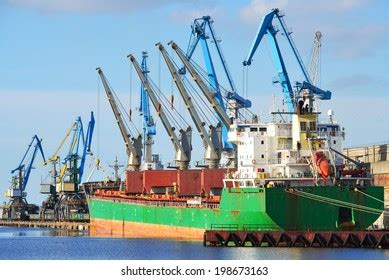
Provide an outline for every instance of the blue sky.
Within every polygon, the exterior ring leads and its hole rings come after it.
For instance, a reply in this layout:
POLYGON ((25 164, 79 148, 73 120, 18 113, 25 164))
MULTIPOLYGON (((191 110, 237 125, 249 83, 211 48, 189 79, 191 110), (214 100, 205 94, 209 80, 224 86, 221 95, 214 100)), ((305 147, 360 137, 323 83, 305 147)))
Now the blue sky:
MULTIPOLYGON (((156 82, 160 81, 161 88, 170 95, 171 89, 171 80, 154 44, 159 41, 166 43, 173 39, 185 50, 188 43, 193 18, 208 14, 215 20, 214 25, 238 90, 242 91, 242 63, 249 49, 262 16, 274 7, 278 7, 286 14, 285 21, 293 33, 294 40, 304 60, 308 60, 315 31, 319 30, 323 33, 321 73, 321 87, 333 91, 333 100, 320 104, 324 114, 329 108, 334 109, 336 118, 346 130, 347 137, 346 146, 361 145, 389 140, 388 110, 389 106, 387 86, 389 79, 386 67, 389 60, 389 18, 386 13, 389 7, 388 1, 346 0, 308 1, 298 0, 198 1, 102 0, 2 0, 0 4, 0 78, 0 128, 2 132, 0 140, 0 191, 4 192, 11 177, 10 171, 16 167, 33 135, 38 134, 43 140, 44 151, 48 157, 53 152, 72 121, 80 114, 86 123, 91 109, 99 116, 93 149, 106 167, 117 156, 122 163, 126 158, 124 147, 104 94, 99 88, 95 68, 100 65, 124 104, 134 110, 138 105, 139 82, 135 74, 131 72, 127 54, 132 53, 140 58, 142 50, 148 50, 151 76, 156 82)), ((265 43, 258 49, 249 72, 247 96, 253 101, 252 111, 267 119, 273 93, 281 97, 281 88, 271 83, 276 72, 265 43)), ((155 153, 162 153, 164 162, 172 161, 173 155, 165 132, 158 121, 155 153)), ((40 202, 39 183, 47 171, 37 161, 28 190, 31 201, 40 202)), ((288 48, 281 42, 288 69, 292 80, 298 80, 302 77, 288 48)), ((195 54, 195 60, 202 64, 200 49, 195 54)), ((199 143, 195 148, 194 154, 202 154, 199 143)), ((183 111, 182 102, 177 101, 177 106, 183 111)), ((140 119, 135 116, 135 122, 140 125, 140 119)))

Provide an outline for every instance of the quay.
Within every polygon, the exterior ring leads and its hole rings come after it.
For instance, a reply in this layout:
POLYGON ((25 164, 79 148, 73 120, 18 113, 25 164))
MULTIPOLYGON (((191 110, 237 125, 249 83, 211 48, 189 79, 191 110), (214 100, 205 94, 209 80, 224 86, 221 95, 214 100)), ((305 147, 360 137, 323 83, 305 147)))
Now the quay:
POLYGON ((70 230, 85 231, 89 231, 89 222, 84 221, 78 222, 80 221, 74 222, 75 221, 70 222, 66 221, 46 221, 32 220, 28 221, 12 220, 0 220, 0 226, 13 227, 19 227, 42 228, 63 229, 70 230))
POLYGON ((205 231, 204 236, 203 245, 208 247, 305 247, 328 248, 366 248, 389 249, 389 230, 365 230, 335 231, 250 231, 227 229, 212 229, 205 231))

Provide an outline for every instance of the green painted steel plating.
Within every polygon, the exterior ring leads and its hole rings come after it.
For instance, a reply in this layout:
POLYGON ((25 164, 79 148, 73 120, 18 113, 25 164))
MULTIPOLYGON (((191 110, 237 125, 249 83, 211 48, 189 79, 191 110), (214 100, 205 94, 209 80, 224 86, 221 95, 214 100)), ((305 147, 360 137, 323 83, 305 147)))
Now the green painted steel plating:
POLYGON ((344 228, 365 229, 372 225, 380 215, 384 207, 383 202, 384 192, 382 187, 366 186, 362 190, 366 195, 351 188, 332 186, 323 187, 299 188, 296 193, 280 187, 270 188, 247 188, 223 189, 219 208, 181 206, 161 205, 149 205, 122 200, 93 197, 89 198, 89 209, 91 219, 99 219, 134 222, 203 229, 210 229, 217 225, 233 225, 234 229, 245 230, 340 230, 344 228), (361 211, 357 205, 376 210, 366 211, 361 211), (310 197, 320 197, 324 199, 314 199, 310 197), (328 198, 329 202, 321 201, 328 198), (355 207, 348 207, 355 204, 355 207))

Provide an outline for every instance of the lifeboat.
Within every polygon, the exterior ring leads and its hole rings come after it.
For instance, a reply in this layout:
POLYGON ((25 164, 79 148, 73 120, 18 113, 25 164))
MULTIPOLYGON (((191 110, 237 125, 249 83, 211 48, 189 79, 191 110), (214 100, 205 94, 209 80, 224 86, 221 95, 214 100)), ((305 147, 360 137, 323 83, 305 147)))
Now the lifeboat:
POLYGON ((320 152, 316 152, 314 156, 315 156, 315 160, 318 171, 318 173, 324 181, 330 176, 331 170, 329 162, 323 152, 319 151, 320 152))

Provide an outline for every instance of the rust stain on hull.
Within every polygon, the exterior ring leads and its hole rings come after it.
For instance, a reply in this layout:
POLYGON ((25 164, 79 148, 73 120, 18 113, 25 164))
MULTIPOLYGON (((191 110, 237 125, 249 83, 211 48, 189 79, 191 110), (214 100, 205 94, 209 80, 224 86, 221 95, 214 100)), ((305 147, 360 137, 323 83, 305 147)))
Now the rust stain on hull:
POLYGON ((141 223, 100 219, 91 219, 90 224, 90 236, 99 237, 120 237, 143 238, 166 238, 190 240, 203 240, 204 234, 204 230, 202 229, 191 228, 154 224, 141 223))

